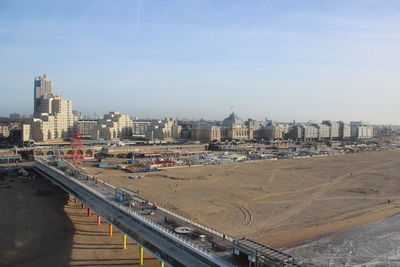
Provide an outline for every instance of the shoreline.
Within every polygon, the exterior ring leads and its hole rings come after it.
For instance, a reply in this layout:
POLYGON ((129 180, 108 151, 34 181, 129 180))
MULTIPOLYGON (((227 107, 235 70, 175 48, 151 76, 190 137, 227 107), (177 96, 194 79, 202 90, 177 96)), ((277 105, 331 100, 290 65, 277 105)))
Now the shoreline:
POLYGON ((279 249, 288 249, 305 244, 330 235, 339 232, 367 225, 371 223, 378 222, 397 215, 400 214, 400 206, 396 205, 395 207, 389 207, 373 212, 334 222, 313 226, 301 228, 291 231, 276 233, 272 235, 259 238, 257 241, 279 249))

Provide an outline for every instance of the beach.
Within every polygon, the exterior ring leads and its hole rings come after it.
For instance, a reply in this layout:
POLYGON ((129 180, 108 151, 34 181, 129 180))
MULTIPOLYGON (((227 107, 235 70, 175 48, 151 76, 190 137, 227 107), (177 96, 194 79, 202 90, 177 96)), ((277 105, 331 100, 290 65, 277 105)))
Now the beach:
POLYGON ((319 157, 270 161, 243 162, 219 165, 169 169, 147 176, 141 173, 140 178, 134 178, 127 172, 114 169, 101 169, 88 164, 84 167, 86 171, 116 186, 125 187, 138 191, 141 196, 149 200, 237 238, 245 236, 274 247, 280 247, 301 242, 308 239, 376 221, 400 213, 400 179, 399 174, 400 164, 400 150, 387 151, 365 152, 319 157))
MULTIPOLYGON (((1 214, 0 225, 1 229, 0 248, 0 266, 22 266, 26 267, 45 266, 132 266, 139 265, 139 248, 133 241, 128 239, 127 249, 123 250, 122 235, 118 230, 114 229, 112 237, 108 236, 108 224, 103 221, 100 227, 97 225, 95 213, 88 218, 86 210, 81 209, 80 204, 75 202, 64 192, 58 187, 40 179, 26 183, 21 179, 17 179, 13 182, 6 183, 2 182, 0 186, 0 206, 1 214), (36 191, 37 187, 44 188, 51 195, 43 196, 37 196, 36 191)), ((159 266, 159 261, 145 251, 144 258, 144 266, 159 266)))
MULTIPOLYGON (((86 171, 114 185, 137 190, 142 197, 225 233, 238 238, 245 236, 270 246, 285 249, 304 259, 313 255, 303 254, 301 249, 293 249, 324 237, 389 217, 400 212, 400 179, 399 175, 400 151, 382 152, 369 152, 313 158, 235 163, 231 164, 172 169, 133 179, 130 174, 121 170, 96 168, 93 162, 83 165, 86 171)), ((122 234, 115 230, 112 237, 108 236, 108 225, 104 221, 99 228, 94 214, 89 217, 83 208, 58 187, 40 179, 26 183, 17 178, 14 182, 0 183, 0 200, 2 237, 0 241, 0 266, 54 266, 55 261, 58 266, 127 266, 138 265, 139 247, 130 239, 126 250, 122 249, 122 234), (38 196, 35 191, 38 187, 47 189, 51 194, 47 196, 38 196)), ((158 266, 158 260, 145 252, 145 266, 158 266)))

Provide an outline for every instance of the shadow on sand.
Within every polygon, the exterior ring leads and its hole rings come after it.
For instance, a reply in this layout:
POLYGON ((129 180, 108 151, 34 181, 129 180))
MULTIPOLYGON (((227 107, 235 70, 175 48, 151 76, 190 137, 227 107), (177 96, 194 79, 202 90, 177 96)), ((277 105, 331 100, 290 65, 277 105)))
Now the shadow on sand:
POLYGON ((69 218, 64 211, 64 206, 67 202, 67 196, 65 192, 58 187, 49 183, 46 179, 36 176, 35 181, 24 182, 18 179, 11 183, 11 188, 6 191, 0 188, 0 204, 1 216, 0 225, 1 229, 7 229, 2 235, 0 242, 0 266, 55 266, 54 263, 61 263, 56 266, 67 266, 70 260, 72 245, 72 239, 74 231, 73 225, 69 218), (37 192, 38 188, 46 190, 47 194, 40 196, 37 192))

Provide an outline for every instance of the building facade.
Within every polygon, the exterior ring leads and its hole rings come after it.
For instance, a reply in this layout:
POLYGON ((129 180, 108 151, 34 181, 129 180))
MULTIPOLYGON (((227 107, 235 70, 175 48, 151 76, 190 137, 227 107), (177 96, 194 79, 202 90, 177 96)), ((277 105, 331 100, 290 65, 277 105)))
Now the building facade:
POLYGON ((254 132, 254 138, 257 139, 283 139, 284 131, 285 130, 281 127, 276 125, 268 125, 260 128, 261 132, 262 133, 256 136, 256 129, 254 132))
POLYGON ((33 115, 35 115, 31 123, 31 135, 33 140, 38 141, 46 141, 56 139, 65 139, 71 136, 73 128, 74 122, 74 117, 72 113, 72 101, 63 99, 58 95, 53 94, 44 96, 40 100, 40 105, 36 107, 37 112, 33 115))
POLYGON ((356 139, 365 139, 372 138, 373 136, 373 127, 368 124, 367 122, 361 121, 352 121, 351 123, 350 121, 350 126, 351 138, 356 139))
POLYGON ((318 128, 318 140, 330 140, 331 138, 331 127, 329 125, 325 124, 321 123, 323 124, 318 124, 314 125, 318 128))
POLYGON ((98 120, 91 120, 85 119, 87 120, 82 119, 80 120, 75 121, 75 126, 77 127, 80 137, 84 139, 90 139, 93 131, 97 130, 98 120))
POLYGON ((214 141, 218 141, 222 139, 223 132, 222 127, 205 124, 196 124, 198 125, 193 125, 191 131, 191 136, 192 140, 203 142, 205 143, 214 141))
POLYGON ((340 122, 334 121, 326 120, 321 123, 324 125, 330 126, 329 127, 329 139, 332 140, 338 140, 340 137, 340 122))
POLYGON ((114 140, 121 139, 129 139, 132 135, 132 126, 133 122, 129 115, 125 114, 122 114, 118 112, 110 112, 104 115, 102 119, 100 119, 96 128, 92 131, 91 138, 94 139, 114 140))
POLYGON ((225 140, 241 140, 264 139, 283 139, 284 128, 279 125, 275 125, 270 121, 258 121, 249 119, 245 122, 238 117, 235 113, 231 113, 228 117, 223 120, 221 126, 208 124, 198 124, 192 126, 191 139, 195 141, 207 142, 225 140))
POLYGON ((10 135, 9 127, 6 125, 0 125, 0 138, 8 138, 10 135))
POLYGON ((351 136, 351 129, 349 124, 347 123, 342 122, 344 121, 339 121, 339 139, 345 140, 350 138, 351 136))
POLYGON ((132 124, 132 135, 138 137, 145 137, 148 129, 152 122, 148 121, 134 120, 132 124))
POLYGON ((48 96, 53 94, 53 83, 52 79, 45 74, 43 76, 39 76, 35 77, 34 82, 34 114, 40 113, 42 103, 45 98, 46 100, 48 96))
POLYGON ((21 127, 21 135, 20 137, 22 142, 27 142, 31 140, 31 125, 29 124, 22 124, 21 127))
POLYGON ((164 120, 158 121, 152 121, 150 125, 148 127, 146 132, 145 137, 150 140, 160 140, 173 139, 177 139, 181 138, 181 134, 182 128, 177 122, 175 119, 171 118, 165 118, 164 120))

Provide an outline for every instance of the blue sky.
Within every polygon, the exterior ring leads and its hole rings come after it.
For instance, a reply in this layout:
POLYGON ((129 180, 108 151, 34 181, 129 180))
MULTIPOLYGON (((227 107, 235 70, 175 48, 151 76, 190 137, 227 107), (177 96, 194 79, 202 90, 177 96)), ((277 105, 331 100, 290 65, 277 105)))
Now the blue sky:
POLYGON ((56 92, 73 101, 74 108, 88 115, 100 114, 113 110, 144 118, 160 118, 166 116, 193 118, 224 119, 233 110, 243 118, 308 121, 325 119, 340 120, 365 120, 375 123, 400 123, 400 1, 382 0, 301 0, 266 0, 262 1, 198 0, 62 1, 0 0, 0 84, 1 96, 0 115, 5 116, 13 112, 28 114, 33 110, 33 77, 44 73, 53 78, 56 92))

